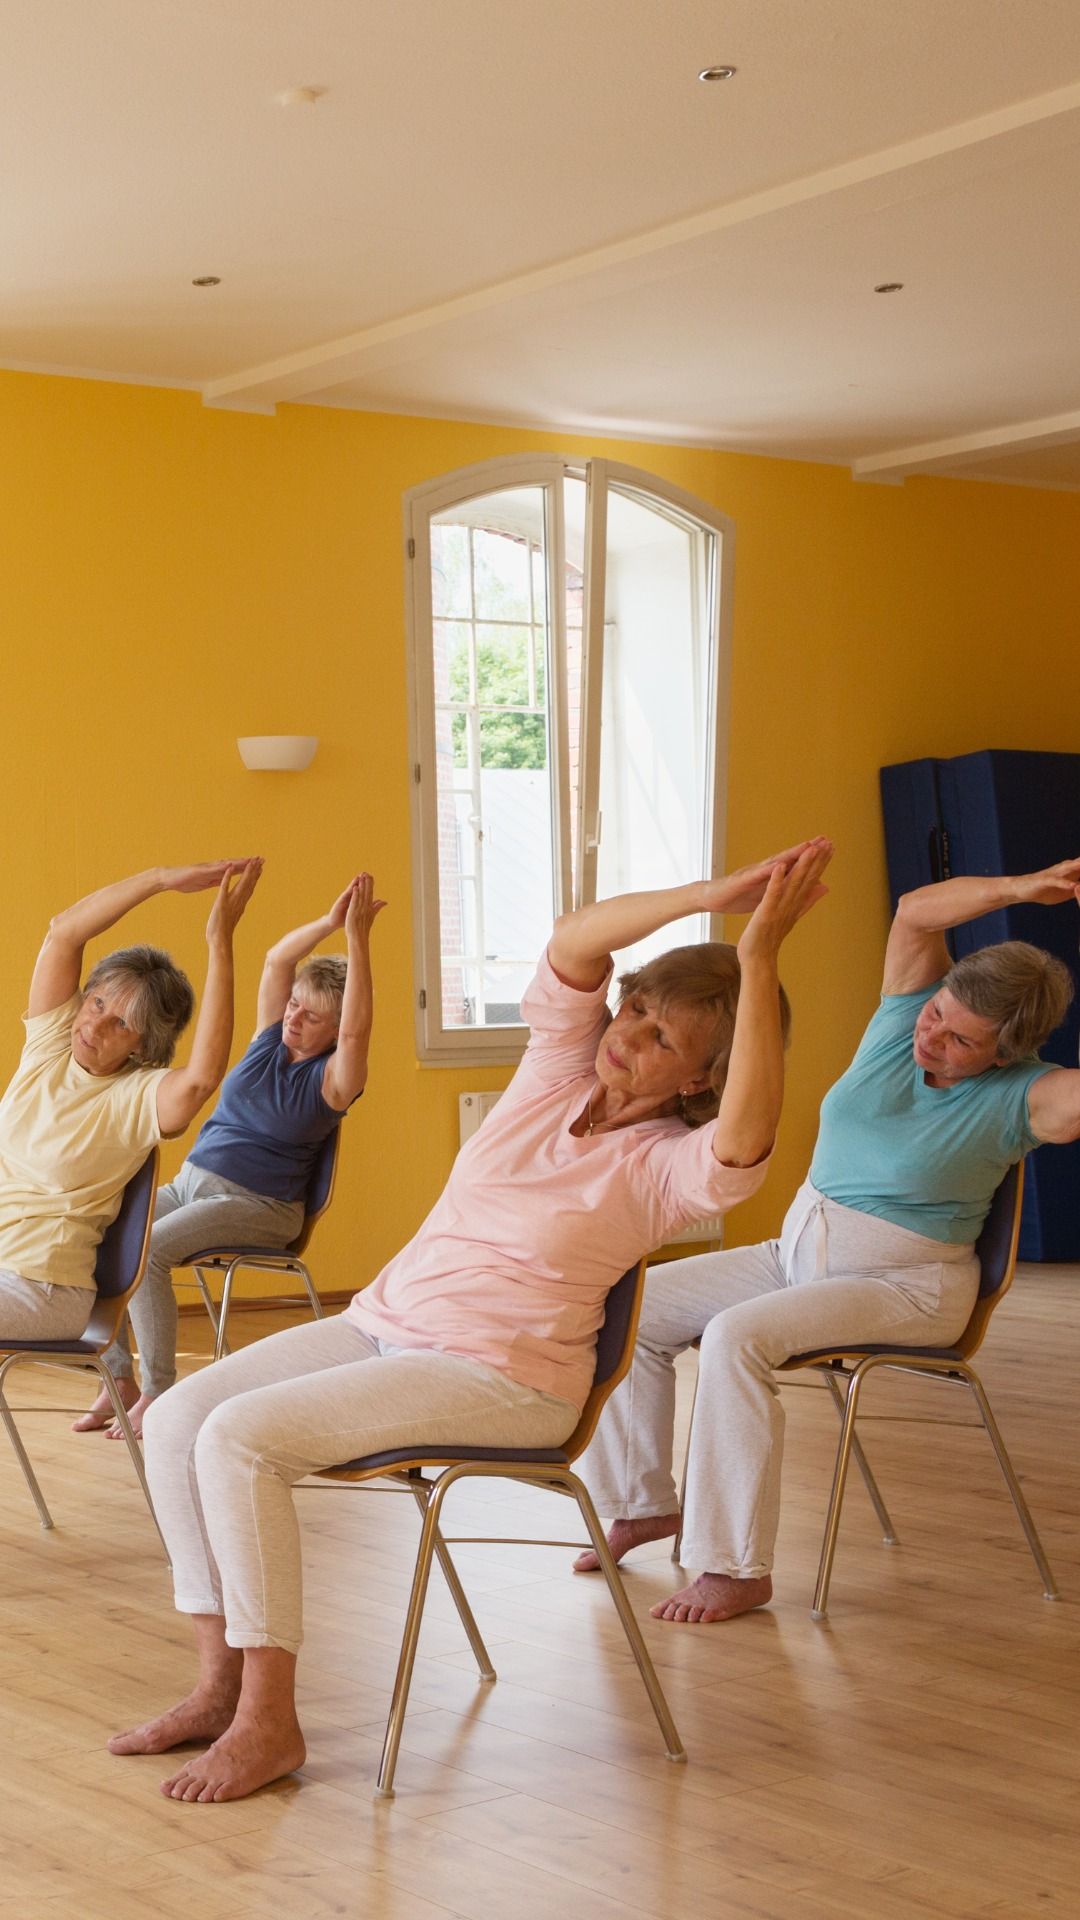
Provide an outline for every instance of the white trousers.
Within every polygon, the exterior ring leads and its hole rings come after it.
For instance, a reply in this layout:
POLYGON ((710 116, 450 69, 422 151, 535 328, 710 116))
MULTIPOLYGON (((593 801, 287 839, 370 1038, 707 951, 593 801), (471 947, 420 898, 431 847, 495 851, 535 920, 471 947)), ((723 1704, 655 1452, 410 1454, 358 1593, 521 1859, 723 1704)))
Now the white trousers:
POLYGON ((385 1349, 340 1315, 275 1334, 187 1378, 150 1404, 144 1426, 146 1468, 154 1504, 170 1552, 178 1611, 225 1617, 227 1644, 236 1647, 277 1646, 296 1653, 302 1639, 301 1545, 291 1489, 307 1473, 365 1455, 415 1445, 556 1447, 577 1424, 578 1410, 571 1403, 518 1384, 485 1363, 432 1350, 385 1349))
POLYGON ((610 1519, 677 1513, 678 1501, 672 1469, 676 1355, 700 1339, 698 1389, 688 1462, 682 1557, 688 1566, 748 1579, 771 1571, 779 1511, 784 1414, 772 1369, 797 1352, 848 1342, 946 1346, 959 1337, 969 1317, 978 1289, 978 1263, 972 1248, 929 1239, 824 1199, 807 1181, 795 1198, 778 1241, 671 1262, 649 1270, 633 1369, 608 1402, 593 1442, 577 1466, 601 1514, 610 1519))

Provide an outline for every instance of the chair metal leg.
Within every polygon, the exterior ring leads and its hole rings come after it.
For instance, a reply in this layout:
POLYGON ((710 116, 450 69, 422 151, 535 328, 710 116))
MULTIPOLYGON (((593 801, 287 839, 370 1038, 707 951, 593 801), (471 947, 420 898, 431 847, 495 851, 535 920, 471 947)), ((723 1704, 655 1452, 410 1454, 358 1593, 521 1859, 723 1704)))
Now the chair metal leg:
POLYGON ((3 1383, 9 1368, 16 1363, 19 1356, 11 1356, 0 1365, 0 1417, 10 1440, 38 1512, 41 1525, 44 1530, 51 1530, 54 1524, 4 1394, 3 1383))
POLYGON ((231 1296, 234 1272, 244 1263, 240 1260, 233 1260, 228 1266, 224 1275, 221 1303, 219 1308, 214 1355, 215 1363, 229 1352, 226 1336, 228 1315, 231 1302, 231 1296))
MULTIPOLYGON (((852 1433, 852 1450, 883 1533, 884 1545, 899 1545, 899 1540, 856 1431, 852 1433)), ((846 1403, 832 1368, 822 1368, 823 1374, 842 1422, 846 1403)))
POLYGON ((88 1362, 98 1374, 109 1397, 119 1428, 122 1433, 151 1517, 165 1553, 166 1561, 171 1570, 171 1561, 167 1545, 156 1514, 145 1472, 141 1448, 132 1428, 127 1410, 124 1406, 111 1370, 103 1361, 95 1358, 88 1362))
POLYGON ((683 1530, 683 1520, 688 1473, 690 1449, 700 1374, 698 1368, 695 1372, 695 1378, 687 1429, 687 1437, 678 1500, 679 1522, 671 1552, 671 1559, 676 1564, 682 1564, 680 1559, 683 1530))
POLYGON ((976 1374, 965 1364, 962 1369, 965 1381, 974 1397, 993 1448, 1042 1582, 1044 1597, 1049 1600, 1058 1600, 1060 1595, 1029 1509, 981 1382, 976 1374))
POLYGON ((870 1359, 859 1364, 850 1375, 836 1459, 812 1609, 813 1618, 820 1619, 826 1618, 828 1596, 848 1467, 853 1449, 854 1430, 860 1392, 866 1374, 875 1363, 870 1359))
MULTIPOLYGON (((478 1666, 480 1678, 487 1682, 493 1682, 497 1676, 459 1577, 440 1530, 436 1525, 434 1547, 440 1566, 478 1666)), ((410 1487, 422 1515, 426 1514, 428 1502, 426 1488, 412 1481, 410 1487)))
POLYGON ((575 1498, 592 1542, 663 1736, 669 1757, 674 1762, 685 1762, 686 1754, 662 1689, 591 1499, 583 1482, 569 1468, 551 1475, 552 1484, 560 1485, 575 1498))
POLYGON ((219 1319, 218 1310, 208 1283, 202 1268, 196 1266, 193 1270, 196 1277, 196 1281, 216 1339, 219 1331, 219 1319))
POLYGON ((293 1269, 299 1276, 304 1284, 314 1317, 318 1319, 325 1317, 325 1310, 306 1265, 298 1259, 292 1263, 293 1269))
POLYGON ((435 1544, 442 1501, 455 1476, 452 1469, 429 1488, 401 1646, 375 1793, 376 1798, 393 1798, 393 1784, 435 1544))

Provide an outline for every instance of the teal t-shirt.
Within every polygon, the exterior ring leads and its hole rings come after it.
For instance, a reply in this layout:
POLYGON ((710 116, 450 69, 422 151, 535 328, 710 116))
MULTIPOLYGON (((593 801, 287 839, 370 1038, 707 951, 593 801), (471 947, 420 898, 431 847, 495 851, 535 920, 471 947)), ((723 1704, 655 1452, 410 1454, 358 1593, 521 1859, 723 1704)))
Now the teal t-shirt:
POLYGON ((913 1058, 912 1037, 919 1012, 941 985, 940 981, 914 994, 883 996, 848 1070, 825 1096, 810 1177, 817 1190, 839 1204, 886 1220, 927 1237, 956 1245, 975 1242, 994 1193, 1008 1167, 1038 1143, 1030 1128, 1027 1097, 1033 1081, 1051 1068, 1036 1057, 989 1070, 946 1087, 932 1088, 913 1058))

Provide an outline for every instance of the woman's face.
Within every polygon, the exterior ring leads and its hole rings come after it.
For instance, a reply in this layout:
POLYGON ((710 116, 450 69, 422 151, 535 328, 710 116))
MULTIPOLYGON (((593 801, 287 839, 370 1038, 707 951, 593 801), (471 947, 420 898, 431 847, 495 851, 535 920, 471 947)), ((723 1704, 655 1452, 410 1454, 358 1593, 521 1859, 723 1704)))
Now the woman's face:
POLYGON ((71 1045, 73 1057, 83 1069, 100 1077, 120 1072, 139 1051, 141 1036, 128 1022, 126 1012, 131 997, 121 989, 103 984, 86 994, 72 1024, 71 1045))
POLYGON ((333 1046, 337 1036, 340 1015, 337 1010, 330 1012, 314 998, 302 980, 294 986, 283 1016, 283 1040, 293 1061, 317 1057, 333 1046))
POLYGON ((945 988, 941 988, 928 1001, 917 1018, 913 1039, 913 1053, 916 1064, 928 1073, 932 1085, 949 1085, 1003 1064, 997 1055, 998 1029, 991 1021, 968 1010, 945 988))
POLYGON ((646 1100, 661 1108, 680 1093, 701 1092, 708 1084, 708 1055, 701 1019, 688 1011, 671 1009, 661 1015, 654 1002, 641 995, 630 995, 622 1004, 602 1037, 596 1060, 596 1073, 602 1084, 629 1100, 646 1100))

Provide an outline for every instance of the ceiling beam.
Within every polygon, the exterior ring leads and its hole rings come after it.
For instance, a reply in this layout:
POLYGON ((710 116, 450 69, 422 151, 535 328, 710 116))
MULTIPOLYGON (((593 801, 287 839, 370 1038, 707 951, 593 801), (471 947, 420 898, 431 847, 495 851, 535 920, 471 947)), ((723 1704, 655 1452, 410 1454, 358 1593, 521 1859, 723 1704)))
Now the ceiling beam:
POLYGON ((852 476, 858 480, 897 484, 910 474, 948 470, 983 461, 992 453, 1015 454, 1080 441, 1080 409, 1052 416, 993 428, 860 458, 851 465, 852 476))
POLYGON ((588 298, 602 297, 676 273, 706 245, 736 227, 837 195, 1080 112, 1080 81, 934 132, 489 285, 453 299, 382 322, 312 348, 212 380, 201 389, 207 406, 269 411, 280 401, 299 400, 420 356, 427 351, 501 331, 523 312, 532 319, 588 298))

